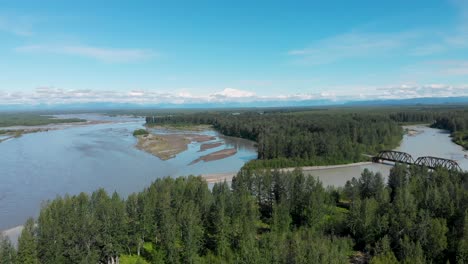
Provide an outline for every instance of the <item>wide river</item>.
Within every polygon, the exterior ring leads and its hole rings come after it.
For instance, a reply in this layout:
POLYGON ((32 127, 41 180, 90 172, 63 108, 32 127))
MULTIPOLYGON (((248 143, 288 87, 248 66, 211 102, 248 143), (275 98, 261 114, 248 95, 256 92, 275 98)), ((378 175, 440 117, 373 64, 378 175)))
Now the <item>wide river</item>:
POLYGON ((251 141, 223 136, 213 131, 204 131, 200 133, 216 136, 216 141, 225 142, 223 146, 199 152, 201 143, 192 142, 185 151, 166 161, 162 161, 157 157, 135 148, 136 139, 132 134, 135 129, 143 128, 144 118, 112 117, 88 114, 62 116, 63 118, 76 117, 89 120, 111 122, 102 124, 86 125, 48 126, 48 128, 58 127, 62 129, 26 134, 19 138, 10 139, 0 143, 0 231, 23 224, 28 217, 37 216, 42 202, 66 194, 90 193, 99 188, 104 188, 110 193, 116 191, 124 197, 131 193, 141 191, 157 178, 172 176, 236 172, 247 162, 257 157, 255 145, 251 141), (225 159, 188 165, 194 160, 203 155, 226 148, 237 148, 237 153, 225 159))
MULTIPOLYGON (((430 128, 426 126, 418 125, 406 126, 404 128, 419 131, 416 135, 405 134, 401 143, 395 150, 409 153, 415 160, 419 157, 424 156, 431 156, 449 159, 456 160, 463 170, 468 170, 468 159, 464 156, 468 153, 464 151, 462 147, 453 143, 448 132, 443 130, 430 128)), ((364 169, 368 169, 374 172, 380 172, 386 180, 393 165, 385 164, 378 164, 372 163, 367 165, 352 166, 340 168, 313 170, 305 172, 320 178, 324 185, 343 186, 346 182, 354 177, 358 178, 364 169)))
MULTIPOLYGON (((217 141, 225 142, 222 146, 199 153, 200 143, 191 143, 186 151, 167 161, 163 161, 152 155, 135 148, 136 140, 132 135, 133 130, 143 127, 144 118, 109 117, 88 114, 71 116, 91 120, 106 121, 111 123, 66 126, 62 129, 24 135, 19 138, 11 139, 0 143, 0 231, 23 224, 29 216, 37 216, 42 202, 60 195, 94 191, 98 188, 103 188, 110 192, 116 191, 124 197, 133 192, 140 191, 156 179, 161 177, 235 172, 239 170, 245 162, 257 158, 256 146, 250 141, 222 136, 213 131, 205 131, 201 133, 217 136, 217 141), (225 148, 237 148, 237 154, 221 160, 188 164, 198 157, 225 148)), ((445 131, 420 126, 411 126, 422 133, 412 136, 405 135, 398 150, 408 152, 416 158, 420 156, 437 156, 457 160, 464 170, 468 170, 468 160, 464 158, 465 153, 460 146, 453 144, 445 131)), ((386 178, 392 166, 381 164, 364 165, 340 168, 315 170, 306 172, 320 178, 325 185, 343 186, 351 177, 358 177, 364 168, 374 171, 380 171, 386 178)))

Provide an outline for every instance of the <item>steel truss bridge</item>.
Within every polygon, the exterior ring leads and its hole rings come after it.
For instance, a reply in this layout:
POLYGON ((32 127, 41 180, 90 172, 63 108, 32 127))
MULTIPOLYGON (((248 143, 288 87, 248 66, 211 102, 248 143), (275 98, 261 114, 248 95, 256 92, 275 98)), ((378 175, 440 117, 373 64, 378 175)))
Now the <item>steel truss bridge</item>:
POLYGON ((379 154, 373 157, 372 156, 372 161, 376 163, 380 163, 384 161, 388 161, 405 164, 412 165, 416 165, 426 167, 432 169, 440 168, 444 168, 450 170, 462 171, 459 164, 453 160, 436 157, 428 156, 420 157, 415 160, 413 158, 410 154, 404 152, 388 150, 380 151, 379 154))

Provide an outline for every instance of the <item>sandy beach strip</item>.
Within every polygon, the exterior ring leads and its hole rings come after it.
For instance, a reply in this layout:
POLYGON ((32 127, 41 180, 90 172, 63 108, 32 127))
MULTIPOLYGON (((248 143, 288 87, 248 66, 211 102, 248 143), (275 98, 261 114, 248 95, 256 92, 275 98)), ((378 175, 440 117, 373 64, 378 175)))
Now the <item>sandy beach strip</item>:
POLYGON ((190 163, 189 165, 192 165, 197 163, 201 161, 207 162, 217 160, 223 159, 234 155, 237 153, 237 149, 233 148, 229 149, 225 149, 221 150, 202 156, 195 160, 190 163))
MULTIPOLYGON (((316 166, 312 166, 298 167, 298 168, 305 172, 307 171, 311 171, 331 169, 344 168, 348 167, 363 166, 372 164, 372 162, 360 162, 356 163, 338 165, 316 166)), ((233 177, 237 175, 237 172, 231 172, 227 173, 217 173, 200 175, 209 183, 214 183, 228 181, 226 182, 231 182, 233 177)), ((297 168, 292 167, 288 168, 277 169, 283 172, 290 172, 295 170, 297 168)))
POLYGON ((236 173, 238 172, 230 172, 226 173, 221 173, 205 174, 201 176, 206 180, 207 183, 217 183, 226 181, 227 182, 231 182, 233 177, 238 174, 236 173))
POLYGON ((2 231, 1 230, 1 234, 8 238, 16 248, 18 240, 18 239, 21 234, 21 233, 23 229, 23 225, 15 227, 2 231))
POLYGON ((208 149, 214 148, 224 145, 222 142, 215 142, 213 143, 205 143, 200 146, 200 150, 199 150, 200 152, 204 151, 208 149))

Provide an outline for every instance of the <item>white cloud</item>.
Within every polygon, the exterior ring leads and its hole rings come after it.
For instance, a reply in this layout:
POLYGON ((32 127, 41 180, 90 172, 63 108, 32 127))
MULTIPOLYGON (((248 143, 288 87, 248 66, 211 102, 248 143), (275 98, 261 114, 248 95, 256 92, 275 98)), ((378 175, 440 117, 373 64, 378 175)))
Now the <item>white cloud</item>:
POLYGON ((230 88, 223 89, 222 91, 208 94, 193 94, 189 92, 162 93, 154 90, 109 91, 84 89, 76 90, 72 90, 50 87, 41 87, 29 92, 12 92, 4 91, 0 92, 0 105, 17 105, 54 104, 91 103, 103 102, 110 103, 160 104, 220 103, 284 101, 323 100, 339 101, 362 100, 385 99, 400 99, 430 97, 447 97, 468 96, 468 85, 462 86, 455 86, 440 84, 416 85, 418 84, 404 84, 377 88, 365 87, 357 88, 352 91, 348 92, 344 89, 329 89, 328 91, 313 93, 285 94, 264 96, 248 91, 230 88))
POLYGON ((28 45, 26 46, 17 47, 15 50, 19 52, 30 53, 62 54, 67 55, 71 55, 91 58, 94 59, 105 62, 128 62, 145 60, 157 56, 152 50, 138 49, 126 49, 106 48, 96 47, 85 45, 28 45))
POLYGON ((348 59, 353 58, 385 58, 391 56, 427 56, 452 51, 455 49, 461 50, 468 49, 468 1, 464 0, 453 0, 454 6, 458 12, 456 23, 452 26, 448 28, 419 28, 405 31, 388 33, 377 33, 355 30, 342 34, 318 40, 308 47, 291 50, 287 53, 294 58, 297 63, 312 65, 326 64, 348 59))
POLYGON ((247 91, 230 88, 225 88, 223 91, 216 93, 212 96, 226 97, 224 98, 242 98, 251 97, 255 96, 255 93, 247 91))
POLYGON ((6 32, 12 34, 20 36, 29 36, 33 35, 31 22, 29 18, 20 16, 12 16, 0 15, 0 31, 6 32))
POLYGON ((468 96, 468 85, 463 86, 456 86, 441 84, 431 84, 427 85, 407 85, 391 86, 387 87, 379 88, 375 91, 378 99, 399 99, 420 98, 443 97, 453 97, 468 96))
POLYGON ((223 89, 222 91, 209 94, 199 94, 195 95, 189 92, 169 93, 163 93, 153 90, 112 91, 92 90, 87 89, 77 90, 72 90, 50 87, 40 87, 30 92, 4 92, 0 93, 0 105, 19 104, 55 104, 78 103, 103 102, 120 103, 154 104, 169 103, 179 104, 190 103, 206 103, 229 102, 244 102, 261 101, 284 100, 301 100, 310 99, 315 97, 319 98, 321 95, 299 94, 294 95, 264 96, 259 96, 252 92, 248 91, 230 88, 223 89))

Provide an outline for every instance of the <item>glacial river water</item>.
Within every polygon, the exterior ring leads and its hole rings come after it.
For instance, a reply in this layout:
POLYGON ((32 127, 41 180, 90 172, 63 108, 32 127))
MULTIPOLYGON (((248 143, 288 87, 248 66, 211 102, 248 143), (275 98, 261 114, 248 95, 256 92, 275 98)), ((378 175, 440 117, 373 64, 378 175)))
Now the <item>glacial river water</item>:
MULTIPOLYGON (((418 125, 403 127, 418 131, 417 135, 411 135, 405 134, 399 147, 394 150, 409 153, 415 159, 422 156, 432 156, 455 160, 456 160, 463 170, 468 170, 468 159, 464 156, 468 153, 464 151, 462 147, 453 143, 448 132, 443 130, 430 128, 426 126, 418 125)), ((373 163, 368 165, 353 166, 341 168, 327 169, 308 171, 306 173, 318 177, 324 185, 343 186, 347 181, 352 179, 353 177, 358 178, 364 169, 368 169, 374 172, 380 172, 385 179, 388 177, 392 165, 386 164, 377 164, 373 163)))
POLYGON ((68 125, 63 129, 27 134, 19 138, 10 139, 0 143, 0 230, 6 229, 23 224, 28 217, 37 216, 42 202, 60 195, 94 191, 99 188, 104 188, 110 193, 116 191, 123 196, 142 190, 157 178, 168 176, 195 175, 238 171, 246 162, 257 157, 255 145, 251 141, 223 136, 213 131, 205 131, 200 133, 217 136, 216 141, 225 142, 223 146, 199 152, 201 143, 194 142, 188 145, 188 150, 167 161, 163 161, 156 157, 134 147, 136 139, 132 134, 135 129, 143 128, 144 118, 114 117, 88 114, 84 115, 61 116, 65 117, 77 117, 89 120, 112 122, 92 125, 68 125), (225 148, 236 148, 238 153, 225 159, 188 165, 200 156, 225 148))
MULTIPOLYGON (((78 117, 96 121, 106 121, 111 123, 77 126, 67 126, 63 129, 29 134, 0 143, 0 231, 23 224, 29 216, 37 216, 42 202, 60 195, 94 191, 98 188, 103 188, 110 192, 116 191, 123 196, 139 191, 159 177, 234 172, 240 169, 245 162, 256 158, 257 154, 254 143, 250 141, 222 136, 213 131, 203 131, 204 134, 215 135, 218 141, 224 141, 225 145, 199 153, 200 143, 191 143, 186 151, 167 161, 163 161, 156 157, 134 147, 136 140, 132 135, 133 130, 143 127, 144 122, 143 118, 117 117, 107 117, 87 114, 62 117, 78 117), (194 160, 200 156, 232 146, 238 150, 236 155, 220 160, 189 165, 194 160)), ((460 146, 453 144, 445 131, 419 126, 412 126, 411 128, 422 131, 419 135, 411 136, 405 135, 398 150, 408 152, 414 157, 431 155, 457 160, 464 170, 468 170, 468 160, 464 158, 465 153, 460 146)), ((382 164, 370 164, 343 168, 315 170, 306 172, 318 177, 326 185, 342 186, 353 177, 358 177, 364 168, 380 172, 387 177, 391 166, 382 164)))

